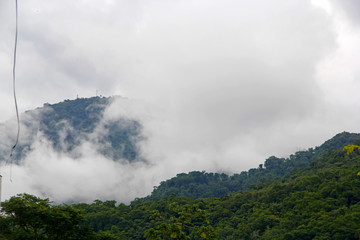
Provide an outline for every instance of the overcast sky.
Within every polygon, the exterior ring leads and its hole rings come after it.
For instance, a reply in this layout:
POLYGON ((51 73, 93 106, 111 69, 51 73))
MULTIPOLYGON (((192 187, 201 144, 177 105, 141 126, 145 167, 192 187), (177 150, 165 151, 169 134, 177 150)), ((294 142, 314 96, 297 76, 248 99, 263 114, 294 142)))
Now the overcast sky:
MULTIPOLYGON (((128 187, 116 195, 96 196, 127 201, 150 193, 152 186, 180 172, 196 170, 238 172, 256 167, 271 155, 285 157, 294 152, 316 146, 342 131, 360 132, 360 1, 353 0, 166 0, 28 0, 19 2, 19 31, 17 65, 17 94, 20 113, 41 106, 46 102, 54 103, 67 99, 93 96, 97 93, 105 96, 120 95, 134 102, 117 101, 106 111, 106 117, 132 116, 143 123, 147 141, 142 143, 142 153, 154 166, 150 169, 144 166, 119 166, 126 178, 102 183, 116 187, 140 175, 141 179, 131 185, 133 193, 124 198, 128 187)), ((15 114, 12 92, 12 66, 15 24, 15 1, 0 0, 0 123, 14 118, 15 114)), ((62 162, 65 169, 74 164, 93 173, 99 164, 95 155, 89 156, 88 147, 84 145, 87 157, 94 160, 87 167, 78 163, 65 164, 72 160, 47 151, 49 167, 41 170, 47 171, 62 162)), ((31 188, 22 188, 21 181, 29 182, 34 177, 23 172, 33 169, 26 165, 14 168, 14 176, 18 176, 18 183, 8 195, 31 188)), ((47 147, 39 143, 39 149, 32 154, 39 167, 46 163, 39 160, 47 147)), ((83 182, 89 182, 85 175, 75 171, 71 174, 64 173, 61 177, 83 176, 83 182)), ((118 175, 111 162, 102 171, 118 175)), ((84 192, 82 200, 89 200, 89 191, 84 192)), ((47 181, 51 173, 36 181, 47 181)), ((7 175, 8 169, 3 167, 3 175, 7 175)), ((49 191, 43 186, 42 192, 49 191)))

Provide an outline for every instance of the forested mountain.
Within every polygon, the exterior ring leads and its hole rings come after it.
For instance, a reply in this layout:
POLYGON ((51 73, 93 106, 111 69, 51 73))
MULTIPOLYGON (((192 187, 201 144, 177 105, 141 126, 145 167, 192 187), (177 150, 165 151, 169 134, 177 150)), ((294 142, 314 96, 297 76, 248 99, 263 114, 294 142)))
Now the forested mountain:
MULTIPOLYGON (((194 239, 211 238, 214 234, 216 239, 283 239, 294 240, 319 239, 344 240, 359 239, 360 205, 360 154, 359 147, 353 145, 352 152, 341 149, 331 149, 317 157, 305 167, 300 167, 284 178, 270 182, 266 185, 258 185, 251 190, 241 191, 218 198, 192 198, 171 196, 147 201, 135 200, 130 206, 118 205, 111 201, 105 202, 96 201, 92 204, 79 204, 73 206, 83 210, 92 228, 97 231, 107 230, 113 234, 119 239, 147 239, 157 239, 163 234, 171 236, 171 222, 182 216, 187 206, 197 207, 206 213, 206 221, 201 221, 188 211, 189 225, 184 234, 194 239), (181 214, 171 207, 174 203, 185 208, 181 214), (209 228, 214 230, 206 235, 201 236, 201 232, 209 228)), ((336 142, 341 143, 349 141, 357 135, 342 133, 319 147, 336 146, 336 142)), ((165 239, 182 239, 175 237, 165 239)))
MULTIPOLYGON (((62 102, 54 104, 45 103, 43 107, 28 111, 21 115, 21 119, 22 129, 20 143, 16 148, 14 154, 15 159, 19 160, 25 157, 28 152, 32 151, 32 145, 38 137, 43 137, 49 141, 56 151, 68 152, 69 153, 83 142, 88 141, 94 143, 100 153, 115 160, 124 159, 131 161, 137 160, 138 154, 138 150, 135 143, 141 139, 141 124, 135 120, 125 118, 114 120, 103 120, 103 114, 106 107, 117 97, 92 97, 90 98, 78 98, 74 100, 66 100, 62 102)), ((12 136, 8 128, 9 123, 0 125, 2 132, 0 150, 0 161, 9 156, 10 150, 9 142, 13 144, 12 136)))
MULTIPOLYGON (((360 145, 349 145, 342 149, 331 148, 314 159, 305 167, 300 167, 279 180, 275 180, 265 185, 261 184, 252 189, 229 194, 219 198, 197 198, 181 197, 173 195, 149 200, 135 200, 130 205, 118 204, 114 201, 95 201, 91 204, 75 204, 71 206, 47 206, 48 202, 26 195, 21 195, 6 201, 3 205, 3 209, 6 214, 1 217, 0 225, 4 239, 19 239, 16 234, 21 234, 29 239, 34 235, 34 228, 47 239, 181 239, 214 239, 225 240, 229 239, 244 240, 256 239, 261 240, 309 240, 314 239, 321 240, 352 240, 359 239, 360 233, 360 145), (56 219, 69 219, 61 224, 67 228, 58 229, 56 219), (31 221, 20 221, 24 218, 39 219, 36 225, 31 221), (57 238, 46 237, 50 233, 59 234, 57 238), (41 220, 40 215, 52 221, 41 220), (58 238, 65 235, 69 238, 58 238), (43 211, 48 208, 48 212, 43 211), (23 224, 21 229, 19 224, 23 224), (92 235, 89 229, 93 231, 92 235)), ((325 144, 335 146, 333 140, 347 141, 355 135, 343 133, 325 144)))
POLYGON ((252 186, 257 187, 267 185, 291 173, 297 169, 306 167, 314 160, 325 154, 330 150, 335 150, 342 149, 343 147, 360 139, 360 134, 344 132, 335 136, 318 147, 312 148, 305 151, 299 151, 291 155, 287 158, 279 158, 272 156, 265 160, 264 164, 260 164, 258 168, 254 168, 231 176, 224 173, 211 173, 195 171, 188 173, 181 173, 171 179, 161 182, 159 186, 154 188, 153 192, 146 199, 160 198, 174 193, 178 196, 182 196, 198 198, 215 197, 220 197, 232 192, 236 192, 240 190, 249 190, 252 186))
MULTIPOLYGON (((82 239, 89 240, 142 239, 218 239, 223 240, 240 239, 317 240, 354 240, 360 238, 360 134, 342 132, 320 146, 303 151, 299 151, 286 158, 269 157, 264 163, 253 169, 229 176, 223 173, 190 172, 178 174, 175 178, 162 182, 149 197, 142 199, 135 199, 130 205, 118 204, 114 200, 102 201, 96 200, 91 204, 79 203, 71 205, 53 205, 46 199, 42 199, 26 194, 16 195, 3 203, 0 218, 0 239, 82 239)), ((46 104, 41 108, 25 113, 22 118, 22 125, 26 127, 26 139, 22 141, 17 149, 16 155, 19 160, 32 150, 32 143, 38 136, 46 138, 55 150, 71 154, 84 141, 92 142, 99 152, 115 160, 135 161, 139 157, 135 142, 142 140, 140 122, 126 118, 114 120, 104 118, 104 112, 113 99, 95 97, 87 99, 67 100, 57 104, 46 104)), ((7 139, 6 124, 2 126, 1 139, 7 139)))

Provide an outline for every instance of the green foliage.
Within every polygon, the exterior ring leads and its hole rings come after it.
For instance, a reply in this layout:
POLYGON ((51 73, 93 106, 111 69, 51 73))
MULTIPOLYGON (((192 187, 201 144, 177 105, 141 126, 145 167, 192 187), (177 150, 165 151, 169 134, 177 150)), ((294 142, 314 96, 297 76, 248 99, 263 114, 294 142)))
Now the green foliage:
POLYGON ((118 238, 113 234, 107 231, 100 231, 97 235, 97 239, 100 240, 117 240, 118 238))
POLYGON ((359 150, 360 148, 360 146, 352 144, 350 144, 346 146, 342 149, 345 151, 346 151, 347 155, 348 155, 352 154, 355 150, 359 150))
MULTIPOLYGON (((136 200, 128 206, 121 204, 116 207, 113 203, 97 202, 90 205, 77 205, 76 207, 85 210, 85 215, 92 226, 96 226, 97 231, 106 230, 112 233, 120 239, 203 239, 203 237, 214 237, 221 240, 236 239, 277 239, 281 240, 304 239, 359 239, 360 233, 360 175, 360 155, 354 152, 348 156, 342 149, 336 150, 331 149, 311 161, 307 167, 299 168, 284 178, 254 187, 250 190, 241 191, 218 198, 195 198, 169 196, 150 200, 136 200), (211 234, 207 235, 205 230, 209 230, 211 234), (199 216, 197 210, 201 210, 199 216), (203 230, 206 235, 202 234, 203 230)), ((262 172, 271 164, 271 169, 277 169, 285 163, 274 158, 270 158, 262 172)), ((197 172, 191 176, 204 183, 209 179, 206 174, 197 172)), ((179 179, 186 181, 187 174, 178 174, 179 179)), ((230 178, 226 175, 216 176, 226 181, 230 178)), ((296 159, 303 154, 295 154, 292 159, 296 159)), ((256 174, 250 170, 246 175, 256 174)), ((210 177, 215 178, 215 173, 210 177)), ((174 188, 181 186, 173 185, 174 188)))
POLYGON ((265 160, 265 164, 260 164, 258 168, 254 168, 231 176, 225 174, 194 171, 187 174, 182 173, 171 179, 161 182, 159 186, 154 188, 153 192, 145 200, 164 197, 174 193, 178 196, 182 196, 198 198, 219 197, 242 190, 248 190, 252 188, 261 188, 268 185, 274 181, 279 180, 289 174, 307 166, 316 159, 324 155, 330 150, 336 150, 341 149, 345 146, 355 141, 360 139, 360 134, 343 133, 338 134, 315 149, 311 148, 305 151, 299 151, 285 159, 272 156, 265 160))
MULTIPOLYGON (((279 159, 273 156, 266 160, 264 166, 238 175, 257 178, 262 174, 264 180, 250 189, 240 191, 215 198, 193 198, 171 195, 149 200, 143 199, 134 200, 130 205, 118 204, 114 201, 95 201, 91 204, 82 204, 50 206, 48 200, 42 200, 30 195, 22 195, 15 197, 4 203, 5 216, 1 220, 2 235, 9 239, 35 239, 34 234, 43 237, 38 239, 126 239, 167 239, 212 239, 227 240, 231 239, 286 240, 300 239, 331 240, 354 240, 360 238, 360 155, 356 146, 348 155, 343 146, 339 149, 330 148, 326 153, 321 148, 295 153, 288 159, 279 159), (289 169, 295 169, 283 178, 264 178, 269 174, 279 173, 278 177, 289 169), (89 235, 83 238, 69 237, 76 233, 82 234, 84 230, 89 235), (84 215, 85 220, 95 233, 91 235, 79 212, 84 215), (61 235, 60 230, 65 228, 70 235, 65 237, 61 235), (307 162, 304 167, 295 167, 307 162)), ((233 177, 222 174, 211 174, 203 172, 195 172, 190 174, 179 174, 178 177, 183 183, 167 181, 174 189, 185 186, 186 181, 194 181, 206 185, 218 187, 214 182, 226 182, 233 177), (194 179, 189 179, 189 175, 194 179)), ((341 133, 338 145, 348 142, 341 133)), ((330 142, 326 142, 327 146, 335 146, 330 142)), ((192 192, 198 189, 192 184, 192 192)))
POLYGON ((48 199, 41 199, 28 194, 20 194, 15 197, 13 197, 3 203, 2 208, 3 216, 1 216, 1 226, 2 234, 8 239, 31 239, 58 240, 95 239, 93 234, 79 211, 67 205, 51 206, 48 199))
POLYGON ((151 240, 171 238, 172 239, 192 239, 195 235, 197 238, 210 239, 215 239, 216 236, 212 227, 208 225, 199 225, 199 222, 204 222, 208 224, 209 220, 206 218, 206 214, 204 210, 202 210, 196 205, 187 204, 183 205, 180 205, 176 202, 172 202, 174 203, 169 204, 169 209, 173 214, 168 218, 162 215, 158 210, 153 210, 151 218, 157 220, 157 229, 151 228, 146 231, 145 234, 146 239, 151 240))

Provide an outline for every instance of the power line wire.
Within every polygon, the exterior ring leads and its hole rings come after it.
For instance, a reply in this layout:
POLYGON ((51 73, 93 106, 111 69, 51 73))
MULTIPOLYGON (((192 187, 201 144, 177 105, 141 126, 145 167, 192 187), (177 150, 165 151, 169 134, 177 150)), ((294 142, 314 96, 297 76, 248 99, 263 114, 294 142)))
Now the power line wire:
POLYGON ((12 165, 13 161, 12 156, 13 158, 13 152, 17 145, 19 141, 20 129, 20 121, 19 117, 17 101, 16 94, 16 61, 17 49, 18 29, 18 2, 19 1, 15 0, 16 20, 15 40, 14 47, 13 67, 13 93, 15 106, 17 121, 17 134, 15 143, 12 148, 11 151, 10 156, 11 160, 10 173, 10 179, 12 182, 12 165))

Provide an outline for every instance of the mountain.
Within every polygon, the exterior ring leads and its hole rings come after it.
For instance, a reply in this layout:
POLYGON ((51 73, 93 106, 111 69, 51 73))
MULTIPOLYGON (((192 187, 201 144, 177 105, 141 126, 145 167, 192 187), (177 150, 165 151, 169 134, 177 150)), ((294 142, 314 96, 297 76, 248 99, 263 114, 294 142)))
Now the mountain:
MULTIPOLYGON (((35 148, 34 143, 45 139, 52 147, 56 151, 69 154, 74 158, 79 157, 78 147, 85 143, 91 143, 98 153, 117 161, 126 161, 130 162, 142 160, 139 155, 138 142, 143 140, 141 124, 136 120, 124 117, 120 118, 108 118, 104 116, 106 109, 116 98, 126 102, 128 100, 118 97, 92 97, 90 98, 78 98, 74 100, 67 100, 54 104, 45 103, 43 107, 25 112, 21 117, 21 135, 20 142, 14 151, 14 158, 19 161, 27 156, 35 148)), ((180 173, 174 178, 161 182, 145 200, 160 198, 174 194, 193 198, 220 197, 241 190, 248 190, 252 188, 271 184, 274 180, 278 180, 300 168, 307 167, 311 162, 327 153, 331 149, 336 150, 360 139, 360 134, 343 132, 335 136, 318 147, 312 148, 305 151, 299 151, 286 158, 270 157, 256 168, 231 175, 223 173, 211 173, 195 171, 188 173, 180 173)), ((14 141, 10 122, 0 125, 0 161, 6 160, 10 153, 11 145, 14 141)))
POLYGON ((175 177, 165 181, 161 182, 159 186, 155 187, 151 195, 145 198, 147 200, 173 195, 198 198, 219 197, 241 190, 248 190, 252 188, 270 184, 275 180, 278 180, 300 168, 306 167, 316 159, 324 155, 330 150, 338 150, 351 143, 355 142, 360 139, 360 134, 344 132, 338 134, 318 147, 312 148, 305 151, 299 151, 291 155, 287 158, 279 158, 272 156, 265 160, 264 164, 260 164, 258 168, 254 168, 231 176, 224 173, 211 173, 195 171, 188 173, 180 173, 175 177))
MULTIPOLYGON (((72 226, 71 219, 80 220, 74 226, 78 230, 90 230, 97 234, 87 238, 76 237, 76 239, 197 239, 282 240, 305 240, 318 239, 327 240, 360 239, 360 134, 342 132, 318 147, 296 152, 287 158, 270 157, 256 168, 229 176, 223 173, 191 172, 187 174, 181 173, 175 177, 161 183, 148 198, 136 199, 129 205, 119 204, 112 200, 105 201, 95 200, 92 204, 79 203, 70 205, 48 206, 42 207, 32 201, 49 203, 29 195, 25 195, 30 202, 24 202, 21 195, 12 199, 12 204, 7 200, 3 205, 7 213, 0 216, 1 237, 8 239, 16 239, 24 233, 31 235, 35 232, 24 227, 34 223, 27 219, 43 219, 35 224, 37 228, 55 232, 63 232, 63 219, 67 220, 65 226, 72 226), (11 214, 18 211, 30 214, 11 214), (45 215, 44 208, 49 210, 45 215)), ((107 106, 115 99, 94 97, 95 98, 70 100, 55 104, 46 104, 41 108, 26 112, 22 117, 23 136, 16 152, 17 159, 21 160, 34 149, 33 143, 41 139, 46 139, 56 151, 72 154, 76 154, 76 148, 85 142, 91 142, 98 152, 117 161, 138 161, 139 157, 137 142, 142 140, 140 123, 133 119, 123 118, 115 120, 106 117, 107 106)), ((1 152, 9 141, 12 128, 10 123, 1 124, 1 152)), ((46 238, 59 239, 55 236, 45 234, 46 238)))
MULTIPOLYGON (((104 120, 103 115, 105 110, 117 97, 93 97, 89 98, 78 98, 74 100, 67 100, 54 104, 45 103, 43 107, 28 111, 21 115, 21 132, 20 141, 14 152, 14 158, 18 161, 24 158, 27 154, 33 150, 33 143, 40 138, 46 139, 56 151, 68 153, 76 156, 74 150, 84 142, 90 142, 97 147, 97 152, 115 160, 120 160, 133 161, 138 160, 139 156, 136 143, 142 139, 141 134, 142 127, 138 121, 126 118, 122 118, 114 120, 104 120)), ((5 160, 10 154, 10 143, 14 142, 11 132, 11 128, 12 122, 0 125, 1 132, 0 161, 5 160)))
POLYGON ((350 145, 343 149, 332 149, 315 159, 306 167, 300 168, 283 179, 245 191, 240 191, 218 198, 203 198, 197 199, 186 197, 177 197, 173 195, 159 199, 147 200, 135 200, 130 205, 120 204, 110 200, 104 202, 96 199, 92 204, 81 203, 70 205, 51 206, 48 199, 42 200, 34 196, 21 194, 3 203, 3 214, 0 215, 1 239, 17 239, 21 238, 32 239, 42 237, 46 239, 109 239, 113 240, 184 239, 211 239, 226 240, 230 239, 247 240, 311 240, 315 239, 332 240, 354 240, 359 239, 360 205, 360 145, 350 145))
MULTIPOLYGON (((171 196, 147 200, 139 199, 134 201, 128 206, 123 204, 117 205, 115 201, 96 201, 91 204, 76 204, 72 206, 82 210, 92 229, 96 232, 104 231, 116 239, 173 239, 180 235, 184 237, 179 239, 215 239, 224 240, 228 239, 261 240, 310 240, 314 239, 341 240, 359 240, 360 204, 360 146, 356 146, 349 152, 336 148, 347 141, 353 143, 359 142, 357 134, 341 133, 312 151, 306 151, 315 155, 319 152, 329 149, 315 158, 306 166, 300 167, 282 179, 259 185, 250 190, 240 191, 218 198, 199 198, 171 196)), ((293 158, 288 158, 280 164, 286 166, 288 161, 297 161, 293 158)))

